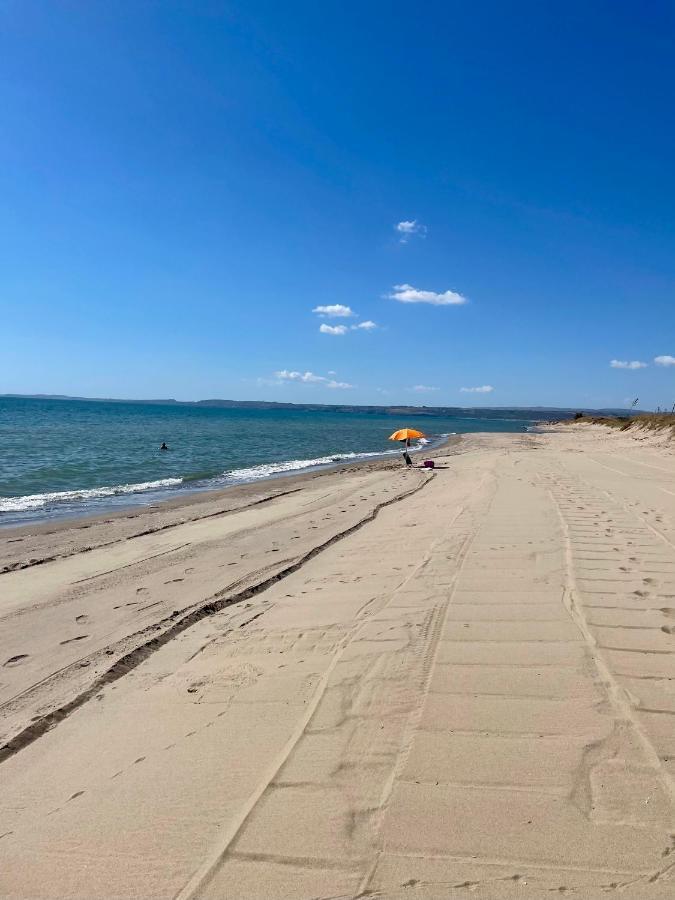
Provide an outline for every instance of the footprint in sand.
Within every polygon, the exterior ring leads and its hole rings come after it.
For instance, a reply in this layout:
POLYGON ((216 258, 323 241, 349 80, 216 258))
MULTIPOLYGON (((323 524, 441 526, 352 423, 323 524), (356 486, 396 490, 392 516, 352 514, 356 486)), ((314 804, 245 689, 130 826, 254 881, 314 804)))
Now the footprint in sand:
POLYGON ((70 798, 69 798, 67 802, 69 802, 83 795, 86 792, 83 790, 75 792, 70 798))
POLYGON ((173 583, 183 582, 181 581, 185 580, 181 577, 177 578, 175 578, 165 582, 163 583, 166 585, 173 583))
POLYGON ((12 667, 20 664, 25 660, 29 658, 29 654, 18 654, 8 659, 3 665, 3 667, 12 667))
POLYGON ((185 575, 194 573, 195 569, 191 567, 185 569, 184 571, 185 575))
POLYGON ((83 624, 87 622, 88 620, 88 615, 84 614, 79 615, 75 617, 75 622, 78 623, 83 624))
POLYGON ((64 640, 60 642, 61 645, 65 645, 70 643, 80 641, 89 637, 89 635, 79 635, 69 639, 64 640))
POLYGON ((148 589, 144 587, 140 587, 136 589, 136 593, 137 595, 142 594, 146 594, 148 593, 148 589))

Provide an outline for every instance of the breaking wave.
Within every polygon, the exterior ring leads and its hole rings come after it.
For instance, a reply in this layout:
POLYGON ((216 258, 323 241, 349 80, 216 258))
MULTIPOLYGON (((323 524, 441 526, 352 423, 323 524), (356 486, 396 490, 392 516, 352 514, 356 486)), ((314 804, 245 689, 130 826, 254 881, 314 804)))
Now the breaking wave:
MULTIPOLYGON (((399 454, 399 448, 380 451, 338 453, 310 459, 297 459, 260 464, 226 471, 215 477, 202 473, 142 482, 73 490, 49 492, 13 497, 0 497, 0 513, 22 513, 49 508, 91 503, 96 507, 99 500, 177 487, 181 484, 184 488, 199 489, 211 489, 234 484, 241 484, 293 472, 325 467, 351 461, 357 461, 399 454)), ((412 446, 412 450, 420 450, 425 444, 434 443, 422 438, 412 446)))
POLYGON ((353 460, 361 460, 373 457, 380 457, 400 452, 396 450, 388 450, 386 451, 358 453, 354 452, 330 455, 311 459, 298 459, 281 462, 275 462, 231 470, 223 474, 220 480, 229 483, 238 483, 247 482, 280 474, 319 467, 332 465, 353 460))
POLYGON ((64 503, 76 501, 84 501, 127 494, 132 494, 179 485, 183 482, 183 478, 167 478, 158 480, 138 483, 77 490, 53 492, 15 497, 0 497, 0 512, 18 512, 37 509, 54 504, 64 503))

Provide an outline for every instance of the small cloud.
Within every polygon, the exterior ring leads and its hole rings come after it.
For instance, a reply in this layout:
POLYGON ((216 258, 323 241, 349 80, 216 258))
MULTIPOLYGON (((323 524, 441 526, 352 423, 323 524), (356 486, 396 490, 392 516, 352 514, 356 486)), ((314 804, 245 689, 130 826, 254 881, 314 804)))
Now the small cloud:
POLYGON ((416 220, 404 220, 397 223, 394 227, 400 236, 400 243, 406 243, 414 236, 425 237, 427 230, 426 226, 420 223, 416 220))
POLYGON ((656 365, 662 366, 666 367, 675 366, 675 357, 671 355, 663 355, 653 358, 656 365))
POLYGON ((495 390, 494 386, 490 385, 481 385, 483 386, 467 387, 461 387, 460 390, 461 392, 474 393, 489 393, 495 390))
POLYGON ((320 333, 338 336, 344 335, 350 330, 363 330, 368 331, 376 329, 378 327, 376 323, 370 320, 367 320, 356 325, 349 326, 343 325, 329 325, 325 323, 322 323, 319 328, 320 333))
POLYGON ((316 307, 311 311, 322 317, 336 318, 343 317, 353 317, 356 315, 350 307, 340 304, 334 304, 332 305, 321 305, 316 307))
MULTIPOLYGON (((339 382, 331 378, 315 374, 310 371, 303 372, 291 370, 281 370, 274 373, 277 385, 287 382, 317 384, 330 389, 352 389, 354 385, 344 382, 339 382)), ((263 383, 264 379, 259 379, 259 383, 263 383)), ((335 375, 335 372, 331 372, 330 375, 335 375)))
POLYGON ((440 293, 432 291, 422 290, 416 288, 408 284, 402 284, 393 286, 393 293, 386 295, 388 299, 392 299, 402 303, 425 303, 438 306, 455 305, 462 305, 468 302, 466 297, 456 292, 449 290, 440 293))
POLYGON ((610 361, 610 367, 618 369, 622 369, 635 370, 647 367, 647 363, 635 360, 631 361, 625 361, 614 359, 610 361))
POLYGON ((336 373, 338 372, 331 370, 326 373, 330 376, 334 376, 338 374, 336 373))
POLYGON ((325 382, 326 378, 322 376, 316 375, 310 371, 302 373, 298 371, 281 370, 274 373, 277 379, 281 381, 288 381, 308 383, 316 383, 325 382))
POLYGON ((410 389, 414 392, 420 393, 438 391, 439 389, 438 387, 419 384, 414 386, 410 389))

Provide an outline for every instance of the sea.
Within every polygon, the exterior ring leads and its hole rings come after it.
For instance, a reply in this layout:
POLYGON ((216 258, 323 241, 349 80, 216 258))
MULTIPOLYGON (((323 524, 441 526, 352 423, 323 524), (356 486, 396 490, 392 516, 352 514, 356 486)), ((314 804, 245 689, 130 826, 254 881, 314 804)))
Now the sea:
POLYGON ((295 472, 323 469, 341 463, 398 454, 401 450, 387 439, 396 428, 409 426, 424 432, 427 438, 416 449, 438 445, 447 435, 481 431, 522 432, 534 423, 534 418, 513 418, 517 413, 505 411, 502 419, 493 410, 489 417, 472 410, 471 416, 439 417, 331 410, 226 408, 155 403, 24 398, 0 398, 0 527, 104 512, 122 507, 149 505, 190 492, 218 489, 295 472), (164 441, 170 449, 159 450, 164 441))

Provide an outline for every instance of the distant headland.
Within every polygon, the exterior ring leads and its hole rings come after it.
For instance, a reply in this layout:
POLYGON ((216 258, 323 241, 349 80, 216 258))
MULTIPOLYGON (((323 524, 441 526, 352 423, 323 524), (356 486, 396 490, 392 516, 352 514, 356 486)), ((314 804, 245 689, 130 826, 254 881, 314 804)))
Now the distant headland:
POLYGON ((0 399, 27 399, 127 404, 138 404, 235 409, 322 411, 353 413, 438 417, 458 416, 502 419, 506 418, 561 419, 571 418, 580 412, 597 415, 610 415, 625 414, 627 410, 616 408, 593 409, 576 407, 566 408, 544 406, 522 407, 475 407, 394 405, 390 406, 368 405, 297 403, 273 401, 210 399, 191 401, 181 401, 173 399, 137 399, 99 398, 46 394, 23 394, 9 393, 0 395, 0 399))

